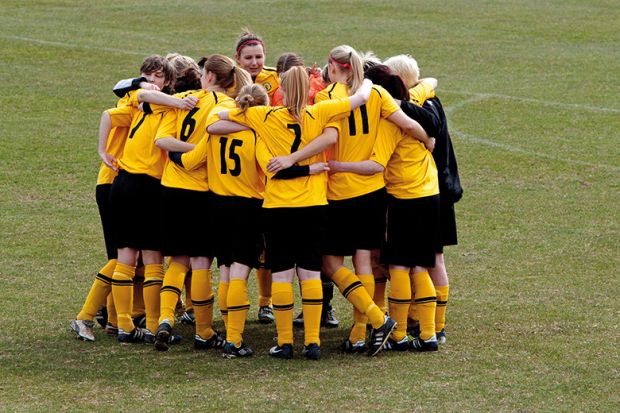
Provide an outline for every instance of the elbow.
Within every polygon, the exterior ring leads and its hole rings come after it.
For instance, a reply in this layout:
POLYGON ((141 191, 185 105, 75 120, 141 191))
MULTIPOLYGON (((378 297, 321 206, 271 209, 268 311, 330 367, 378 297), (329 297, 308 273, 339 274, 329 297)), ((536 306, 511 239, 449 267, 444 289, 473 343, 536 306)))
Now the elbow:
POLYGON ((372 163, 371 170, 373 171, 372 174, 382 173, 384 170, 385 169, 384 166, 374 161, 372 161, 372 163))

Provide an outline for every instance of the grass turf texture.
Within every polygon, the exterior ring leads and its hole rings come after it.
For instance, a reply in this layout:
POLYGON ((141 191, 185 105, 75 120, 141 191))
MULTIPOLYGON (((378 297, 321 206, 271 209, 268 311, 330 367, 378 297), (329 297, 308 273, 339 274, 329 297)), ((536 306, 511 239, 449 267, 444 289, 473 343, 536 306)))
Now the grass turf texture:
MULTIPOLYGON (((620 10, 615 1, 345 2, 164 2, 6 1, 0 5, 0 71, 2 78, 0 128, 0 326, 0 411, 92 410, 101 411, 133 410, 308 411, 614 411, 619 409, 618 284, 620 203, 619 118, 620 36, 616 28, 620 10), (97 343, 77 342, 67 330, 105 256, 93 191, 97 171, 96 136, 100 112, 116 103, 110 89, 117 79, 135 75, 144 55, 176 51, 196 57, 213 53, 232 54, 240 26, 247 25, 264 37, 271 66, 280 52, 299 51, 309 63, 323 64, 330 48, 344 43, 385 56, 411 52, 419 61, 423 76, 435 76, 448 114, 466 193, 457 208, 461 244, 446 251, 451 283, 447 345, 436 354, 385 354, 373 359, 343 355, 335 351, 351 322, 350 307, 338 294, 334 301, 342 328, 322 331, 323 359, 319 362, 273 360, 266 355, 274 330, 249 321, 245 338, 257 354, 252 359, 225 361, 218 352, 192 352, 190 339, 162 355, 143 345, 121 346, 96 329, 97 343)), ((300 356, 302 337, 296 333, 296 354, 300 356)), ((181 332, 189 339, 192 331, 182 326, 181 332)), ((256 318, 255 298, 249 319, 256 318)))

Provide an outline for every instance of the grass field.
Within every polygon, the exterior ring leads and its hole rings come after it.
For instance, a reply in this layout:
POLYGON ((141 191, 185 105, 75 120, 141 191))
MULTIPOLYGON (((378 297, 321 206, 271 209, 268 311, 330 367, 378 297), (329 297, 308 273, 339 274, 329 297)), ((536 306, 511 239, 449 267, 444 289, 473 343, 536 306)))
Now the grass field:
POLYGON ((257 1, 3 1, 0 5, 0 103, 0 404, 0 411, 419 411, 620 411, 620 291, 618 267, 620 263, 620 30, 620 6, 617 1, 455 1, 451 2, 257 1), (275 330, 255 324, 255 299, 246 336, 257 354, 250 360, 223 360, 219 352, 192 352, 190 340, 162 355, 145 346, 120 346, 97 328, 95 344, 77 341, 69 331, 69 321, 74 318, 105 255, 94 195, 97 168, 96 135, 100 112, 116 104, 111 89, 116 80, 135 75, 144 55, 176 51, 196 57, 218 52, 231 55, 241 26, 247 25, 264 37, 270 65, 282 51, 299 51, 308 62, 324 63, 329 49, 343 43, 387 57, 404 51, 417 57, 423 75, 439 78, 438 93, 447 109, 466 196, 457 206, 460 245, 446 250, 451 283, 447 345, 436 354, 382 354, 376 358, 344 356, 335 350, 351 322, 350 307, 340 295, 334 301, 342 327, 322 333, 324 356, 320 362, 271 360, 266 354, 275 330))

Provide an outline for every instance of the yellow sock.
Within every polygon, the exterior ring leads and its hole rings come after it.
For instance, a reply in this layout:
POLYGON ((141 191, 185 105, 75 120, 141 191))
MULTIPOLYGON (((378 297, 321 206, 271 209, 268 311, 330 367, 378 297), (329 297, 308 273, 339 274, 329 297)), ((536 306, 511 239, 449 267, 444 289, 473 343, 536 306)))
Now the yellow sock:
POLYGON ((420 339, 427 340, 435 334, 435 317, 436 303, 437 301, 435 288, 428 272, 424 271, 425 272, 414 273, 415 301, 418 306, 418 312, 420 324, 420 339))
POLYGON ((118 327, 128 333, 134 330, 134 326, 131 314, 131 310, 133 306, 133 278, 135 274, 135 267, 123 264, 118 261, 113 274, 112 285, 112 290, 115 307, 117 311, 117 317, 118 327))
MULTIPOLYGON (((278 345, 289 344, 293 344, 293 327, 292 325, 294 304, 292 283, 280 282, 272 282, 272 296, 274 313, 278 338, 278 345)), ((304 315, 304 322, 305 320, 305 313, 304 315)))
POLYGON ((105 304, 106 298, 111 291, 111 285, 113 274, 117 263, 118 262, 114 259, 108 261, 104 267, 98 273, 90 289, 86 299, 80 312, 77 316, 77 320, 92 320, 101 306, 105 304))
POLYGON ((247 315, 250 305, 247 289, 247 281, 243 279, 231 279, 229 284, 227 296, 227 302, 228 318, 226 334, 226 340, 234 343, 238 348, 241 344, 247 315))
MULTIPOLYGON (((368 321, 368 317, 363 313, 354 307, 353 310, 353 318, 354 324, 349 336, 349 340, 353 343, 366 340, 366 328, 368 321)), ((370 274, 365 274, 357 276, 360 280, 371 298, 372 296, 373 298, 375 289, 374 275, 370 274)))
POLYGON ((116 308, 114 304, 113 294, 111 292, 107 297, 107 323, 111 324, 112 326, 117 327, 118 325, 117 313, 116 308))
POLYGON ((136 270, 134 278, 133 299, 132 316, 135 317, 143 315, 146 313, 144 301, 143 296, 144 274, 144 266, 136 267, 136 270))
POLYGON ((390 317, 396 321, 397 325, 392 335, 394 340, 399 341, 406 336, 407 321, 407 317, 411 299, 411 289, 409 271, 405 270, 390 269, 390 286, 388 298, 390 317))
POLYGON ((374 291, 373 300, 378 307, 379 307, 384 314, 386 310, 386 297, 387 278, 384 276, 380 276, 379 278, 375 278, 375 287, 374 291))
POLYGON ((355 307, 367 316, 369 321, 375 329, 379 327, 384 323, 384 314, 374 302, 357 276, 351 272, 348 268, 342 267, 333 274, 332 279, 346 299, 352 303, 355 307))
POLYGON ((416 304, 415 301, 415 288, 413 276, 410 277, 411 293, 411 301, 409 309, 408 316, 409 319, 419 321, 418 308, 417 302, 416 304))
POLYGON ((437 295, 437 304, 435 316, 435 328, 436 332, 440 332, 441 330, 445 328, 446 313, 448 301, 449 291, 449 284, 444 286, 435 286, 436 291, 437 295))
POLYGON ((204 339, 208 339, 212 337, 215 331, 212 328, 214 296, 212 288, 211 269, 192 270, 192 286, 193 302, 196 325, 196 334, 204 339))
POLYGON ((193 309, 192 299, 191 298, 191 278, 192 272, 191 270, 187 272, 185 279, 185 311, 189 311, 193 309))
POLYGON ((228 315, 227 298, 229 286, 229 282, 224 282, 220 280, 218 287, 218 303, 224 324, 225 329, 228 329, 228 315))
POLYGON ((322 284, 320 279, 316 279, 310 280, 301 281, 302 309, 304 320, 304 344, 307 345, 314 343, 320 345, 320 340, 319 335, 323 298, 322 284))
POLYGON ((164 276, 163 264, 147 264, 145 267, 145 278, 143 286, 143 294, 146 316, 146 328, 153 333, 155 333, 158 326, 160 311, 160 292, 164 276))
POLYGON ((185 276, 189 268, 179 262, 172 262, 165 273, 160 293, 160 314, 158 323, 160 324, 164 320, 168 320, 171 326, 173 326, 176 306, 183 287, 185 276))
POLYGON ((259 303, 259 307, 267 306, 271 306, 272 302, 272 282, 271 271, 267 269, 263 268, 259 268, 256 272, 258 284, 259 303))

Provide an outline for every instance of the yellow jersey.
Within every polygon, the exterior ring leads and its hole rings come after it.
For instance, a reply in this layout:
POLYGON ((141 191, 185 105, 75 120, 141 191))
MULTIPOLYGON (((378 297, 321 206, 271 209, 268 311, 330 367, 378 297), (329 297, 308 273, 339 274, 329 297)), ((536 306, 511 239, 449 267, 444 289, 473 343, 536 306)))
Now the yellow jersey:
MULTIPOLYGON (((257 106, 249 108, 244 114, 239 108, 229 111, 229 119, 238 123, 246 125, 255 130, 259 136, 256 149, 256 157, 260 166, 267 177, 265 189, 263 208, 296 207, 327 205, 326 192, 327 173, 323 173, 286 180, 282 179, 273 179, 273 174, 266 171, 266 166, 272 157, 291 154, 306 145, 321 134, 328 123, 332 122, 346 115, 350 110, 350 99, 337 99, 306 107, 300 123, 291 115, 286 107, 257 106)), ((299 163, 301 165, 309 165, 316 162, 325 162, 325 157, 322 152, 299 163)))
MULTIPOLYGON (((219 103, 223 101, 235 102, 231 98, 222 93, 203 90, 194 90, 173 95, 181 99, 190 96, 194 96, 199 100, 196 106, 190 110, 184 110, 173 108, 169 108, 164 117, 155 136, 155 140, 167 137, 173 137, 182 141, 197 145, 206 138, 207 119, 212 109, 219 103)), ((162 186, 199 191, 205 191, 209 190, 206 164, 190 170, 186 169, 167 159, 161 181, 162 186)))
MULTIPOLYGON (((380 86, 375 85, 372 89, 368 102, 351 112, 346 119, 341 120, 340 134, 337 142, 328 155, 330 159, 343 162, 356 162, 370 159, 375 142, 378 138, 378 127, 380 118, 387 118, 400 109, 388 92, 380 86)), ((373 192, 385 186, 383 174, 365 175, 345 172, 329 174, 327 199, 332 200, 339 200, 352 198, 373 192)), ((333 83, 316 95, 315 101, 319 102, 328 99, 342 98, 349 96, 347 85, 340 83, 333 83)))
POLYGON ((255 84, 259 84, 263 86, 266 90, 268 94, 271 102, 273 98, 274 94, 279 87, 280 83, 279 77, 275 68, 269 67, 264 66, 260 73, 259 73, 254 81, 255 84))
MULTIPOLYGON (((193 150, 183 154, 181 160, 183 167, 191 170, 206 165, 210 190, 215 193, 222 196, 235 196, 258 199, 263 199, 264 183, 264 176, 258 166, 255 155, 257 135, 253 130, 232 133, 225 136, 215 135, 208 135, 193 150)), ((233 99, 225 99, 213 108, 207 122, 206 127, 219 120, 217 113, 226 109, 235 109, 236 105, 233 99)))
POLYGON ((382 138, 377 140, 370 159, 386 167, 384 174, 387 192, 397 198, 404 199, 420 198, 439 194, 438 177, 437 169, 431 152, 427 150, 423 143, 404 134, 399 127, 386 120, 380 120, 379 128, 382 138))
MULTIPOLYGON (((114 158, 119 159, 122 155, 129 129, 127 126, 114 126, 111 130, 108 136, 106 147, 106 152, 114 156, 114 158)), ((118 173, 107 166, 102 162, 99 171, 97 179, 97 185, 110 184, 113 182, 118 173)), ((126 107, 129 103, 130 97, 136 91, 131 91, 117 101, 116 108, 126 107)), ((130 122, 130 118, 126 119, 130 122)))
POLYGON ((415 86, 409 90, 409 97, 410 101, 421 107, 425 101, 430 98, 435 97, 435 91, 433 87, 428 82, 422 81, 415 86))

